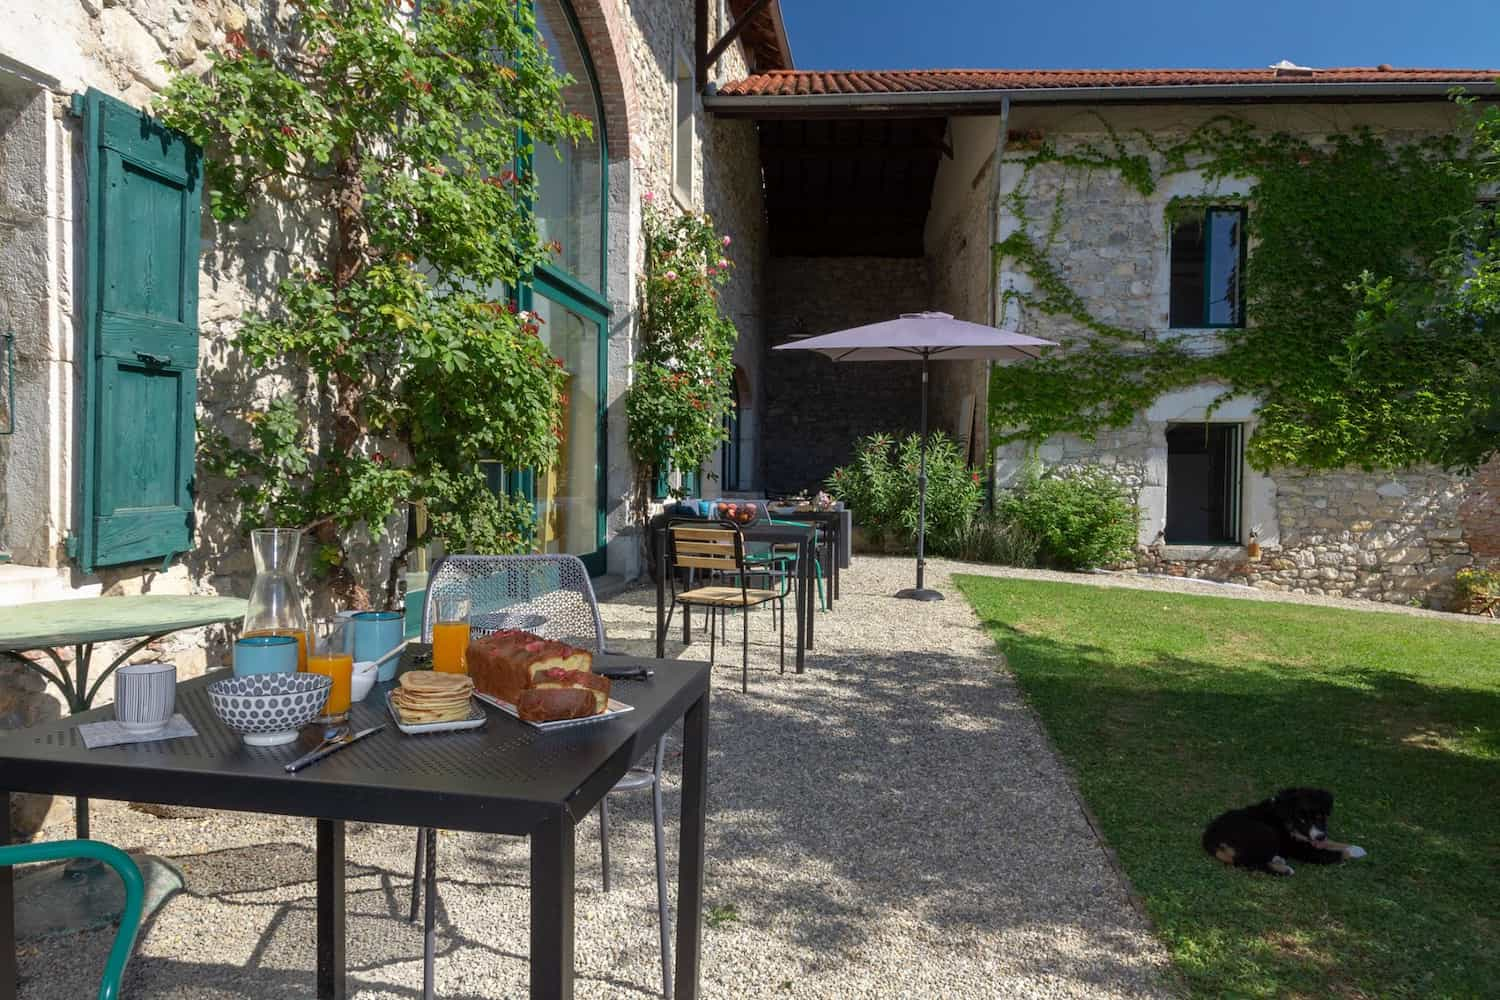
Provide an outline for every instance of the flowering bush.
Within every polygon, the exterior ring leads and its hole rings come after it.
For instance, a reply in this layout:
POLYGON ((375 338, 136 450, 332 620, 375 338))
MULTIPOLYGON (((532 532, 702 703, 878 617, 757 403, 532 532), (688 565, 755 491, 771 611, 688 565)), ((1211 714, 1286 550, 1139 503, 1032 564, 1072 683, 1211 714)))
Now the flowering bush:
POLYGON ((727 256, 731 238, 717 233, 709 216, 660 209, 648 193, 645 211, 646 268, 641 280, 640 315, 641 346, 626 399, 629 447, 636 462, 638 499, 642 500, 656 469, 696 470, 724 438, 724 420, 733 404, 733 354, 738 332, 721 310, 719 289, 728 281, 733 265, 727 256))
POLYGON ((252 370, 293 372, 293 390, 228 423, 232 435, 207 430, 199 443, 205 470, 232 483, 248 524, 301 525, 317 537, 312 557, 346 605, 361 606, 370 598, 346 567, 345 539, 357 527, 379 534, 408 505, 428 512, 426 533, 406 535, 385 576, 390 601, 405 553, 436 536, 458 550, 504 552, 524 545, 530 519, 523 502, 489 494, 478 463, 487 458, 512 468, 547 467, 555 461, 567 375, 540 341, 536 317, 518 312, 498 289, 519 287, 555 249, 541 243, 528 204, 536 195, 535 172, 515 169, 539 142, 559 145, 590 133, 590 123, 567 112, 561 94, 569 80, 555 72, 529 6, 506 0, 439 1, 423 6, 420 18, 397 17, 385 0, 293 0, 277 17, 228 34, 205 77, 179 73, 159 99, 163 119, 203 146, 211 213, 228 224, 261 210, 311 234, 266 310, 248 315, 232 340, 252 370))
MULTIPOLYGON (((919 512, 918 481, 921 438, 914 434, 898 442, 888 434, 876 434, 858 440, 853 463, 835 469, 826 482, 829 493, 847 504, 871 544, 915 548, 919 512)), ((940 432, 931 433, 928 445, 927 470, 928 480, 926 550, 943 556, 957 554, 984 497, 980 474, 967 468, 956 444, 940 432)))
POLYGON ((1482 614, 1494 617, 1500 602, 1500 569, 1483 569, 1465 566, 1455 574, 1455 597, 1457 610, 1471 614, 1482 614))

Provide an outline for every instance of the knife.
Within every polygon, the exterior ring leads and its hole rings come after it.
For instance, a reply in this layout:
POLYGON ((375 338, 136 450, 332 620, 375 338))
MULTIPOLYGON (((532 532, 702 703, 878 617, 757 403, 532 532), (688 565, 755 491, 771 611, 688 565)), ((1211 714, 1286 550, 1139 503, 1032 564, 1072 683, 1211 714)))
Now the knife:
POLYGON ((358 732, 341 741, 325 747, 321 747, 285 765, 286 772, 294 773, 366 737, 376 733, 384 729, 386 725, 382 724, 358 732))
POLYGON ((632 666, 608 666, 597 668, 595 673, 613 680, 646 680, 654 675, 654 671, 638 665, 632 666))

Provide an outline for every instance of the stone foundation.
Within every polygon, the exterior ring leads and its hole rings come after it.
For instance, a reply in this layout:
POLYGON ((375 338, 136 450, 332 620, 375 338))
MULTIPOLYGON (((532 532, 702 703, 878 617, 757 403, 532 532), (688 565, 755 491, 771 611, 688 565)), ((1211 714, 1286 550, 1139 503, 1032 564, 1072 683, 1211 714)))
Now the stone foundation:
POLYGON ((1143 571, 1245 584, 1267 589, 1358 598, 1452 610, 1454 605, 1453 575, 1476 560, 1470 532, 1490 522, 1470 522, 1464 511, 1478 507, 1493 510, 1494 496, 1469 479, 1429 469, 1380 476, 1354 471, 1321 474, 1277 469, 1275 505, 1280 525, 1280 546, 1265 546, 1254 560, 1245 546, 1217 547, 1210 558, 1194 558, 1179 547, 1156 545, 1141 548, 1139 566, 1143 571))

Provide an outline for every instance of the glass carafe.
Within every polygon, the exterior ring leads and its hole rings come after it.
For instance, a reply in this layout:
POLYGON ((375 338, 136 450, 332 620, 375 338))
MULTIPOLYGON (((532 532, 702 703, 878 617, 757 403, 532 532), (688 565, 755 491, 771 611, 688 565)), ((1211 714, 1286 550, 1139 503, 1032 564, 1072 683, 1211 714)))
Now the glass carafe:
POLYGON ((301 530, 292 528, 255 529, 251 533, 251 544, 256 574, 250 593, 242 635, 284 635, 294 637, 298 643, 298 669, 307 670, 307 622, 300 589, 296 579, 296 566, 301 537, 301 530))

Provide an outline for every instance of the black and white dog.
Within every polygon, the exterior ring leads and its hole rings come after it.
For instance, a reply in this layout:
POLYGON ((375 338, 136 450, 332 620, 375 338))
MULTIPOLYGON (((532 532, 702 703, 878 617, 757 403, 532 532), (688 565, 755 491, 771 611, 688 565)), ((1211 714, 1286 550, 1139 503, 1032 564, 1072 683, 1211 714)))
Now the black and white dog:
POLYGON ((1361 847, 1327 840, 1328 824, 1333 805, 1333 795, 1328 791, 1312 788, 1288 788, 1280 791, 1272 798, 1248 807, 1228 811, 1213 820, 1204 831, 1202 845, 1207 853, 1228 865, 1265 870, 1276 875, 1294 875, 1289 859, 1318 864, 1335 864, 1344 860, 1364 857, 1366 853, 1361 847))

